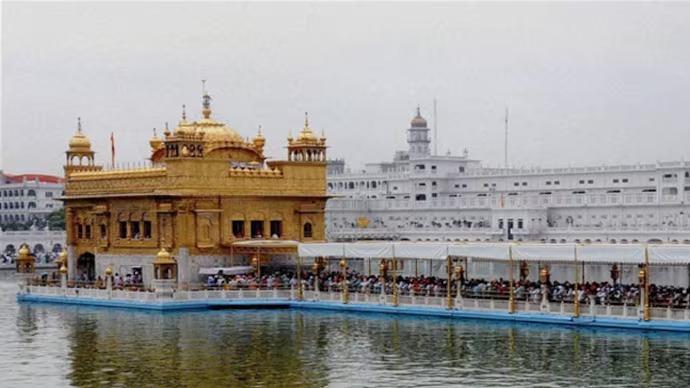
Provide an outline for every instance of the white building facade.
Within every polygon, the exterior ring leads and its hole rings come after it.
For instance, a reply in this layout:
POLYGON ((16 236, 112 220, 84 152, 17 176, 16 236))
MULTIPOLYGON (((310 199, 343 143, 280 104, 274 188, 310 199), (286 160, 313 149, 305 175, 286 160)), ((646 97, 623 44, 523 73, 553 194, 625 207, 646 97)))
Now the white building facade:
POLYGON ((15 223, 24 223, 38 219, 44 219, 52 212, 63 207, 61 202, 54 199, 62 195, 64 188, 64 179, 59 177, 49 175, 35 174, 12 175, 0 172, 0 225, 15 223))
POLYGON ((396 152, 393 161, 367 164, 363 171, 349 172, 334 168, 328 175, 328 191, 335 197, 327 202, 327 237, 336 241, 367 240, 454 241, 532 241, 552 243, 611 243, 650 242, 690 243, 690 162, 675 162, 633 165, 543 169, 508 169, 486 168, 477 160, 469 159, 467 151, 460 156, 430 154, 429 126, 418 112, 407 131, 409 150, 396 152))

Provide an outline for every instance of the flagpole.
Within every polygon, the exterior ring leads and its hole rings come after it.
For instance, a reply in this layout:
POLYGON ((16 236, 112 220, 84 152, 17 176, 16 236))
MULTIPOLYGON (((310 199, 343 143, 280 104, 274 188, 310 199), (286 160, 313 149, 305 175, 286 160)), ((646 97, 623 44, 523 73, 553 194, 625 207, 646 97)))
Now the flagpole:
POLYGON ((111 132, 111 164, 113 165, 113 169, 114 169, 115 163, 115 149, 114 136, 114 132, 111 132))

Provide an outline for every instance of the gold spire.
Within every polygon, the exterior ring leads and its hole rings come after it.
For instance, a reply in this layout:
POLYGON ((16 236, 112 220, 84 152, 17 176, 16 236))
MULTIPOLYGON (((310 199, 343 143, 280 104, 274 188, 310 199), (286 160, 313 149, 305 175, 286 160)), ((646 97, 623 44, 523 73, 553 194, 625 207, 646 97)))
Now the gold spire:
POLYGON ((308 143, 317 141, 316 137, 309 127, 308 112, 305 112, 305 125, 303 129, 297 139, 298 142, 303 142, 308 143))
POLYGON ((74 136, 70 139, 69 144, 69 149, 77 151, 79 150, 84 151, 90 151, 91 144, 89 139, 85 135, 82 130, 81 118, 78 116, 78 126, 77 131, 74 136))
MULTIPOLYGON (((151 147, 153 151, 155 151, 160 148, 160 147, 163 143, 163 141, 157 137, 157 135, 156 128, 153 128, 153 136, 150 140, 149 142, 151 147)), ((167 122, 166 125, 166 131, 168 131, 167 128, 167 122)))
POLYGON ((262 152, 266 141, 264 137, 261 132, 262 128, 260 124, 258 128, 258 133, 253 140, 253 143, 258 152, 262 152))
MULTIPOLYGON (((165 129, 164 134, 166 137, 170 135, 170 131, 168 126, 168 122, 165 122, 165 129)), ((155 131, 154 134, 155 136, 155 131)))
POLYGON ((186 107, 186 106, 184 103, 182 106, 182 118, 180 124, 187 124, 186 107))

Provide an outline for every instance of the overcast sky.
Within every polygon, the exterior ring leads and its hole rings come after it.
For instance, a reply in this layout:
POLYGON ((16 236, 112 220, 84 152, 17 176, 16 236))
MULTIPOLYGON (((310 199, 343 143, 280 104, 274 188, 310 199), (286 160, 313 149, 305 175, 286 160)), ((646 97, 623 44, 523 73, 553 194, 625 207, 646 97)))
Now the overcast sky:
POLYGON ((187 105, 189 118, 198 119, 201 111, 201 79, 205 79, 213 99, 213 117, 251 137, 262 124, 270 158, 284 159, 287 134, 301 130, 304 112, 308 110, 313 130, 326 130, 330 157, 344 157, 351 168, 361 168, 365 162, 391 159, 396 149, 406 149, 405 132, 418 104, 431 126, 434 99, 438 100, 439 153, 460 154, 466 146, 471 156, 493 166, 503 164, 503 123, 505 106, 510 108, 510 164, 517 166, 555 166, 642 163, 690 158, 690 3, 296 3, 2 3, 2 137, 0 167, 11 173, 41 172, 61 175, 67 143, 75 131, 79 115, 101 163, 110 163, 109 134, 115 132, 118 162, 143 161, 148 155, 152 129, 179 122, 182 103, 187 105))

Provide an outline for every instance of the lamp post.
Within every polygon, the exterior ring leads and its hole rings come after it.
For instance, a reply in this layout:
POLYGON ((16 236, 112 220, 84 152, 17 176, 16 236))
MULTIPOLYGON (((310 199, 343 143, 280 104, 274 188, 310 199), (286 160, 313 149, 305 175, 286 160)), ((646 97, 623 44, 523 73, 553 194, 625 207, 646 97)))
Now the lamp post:
POLYGON ((301 279, 301 258, 298 254, 297 257, 297 279, 298 299, 299 301, 303 301, 303 295, 304 297, 301 279))
POLYGON ((320 263, 319 258, 315 258, 315 260, 313 264, 312 263, 312 268, 314 275, 314 287, 315 299, 318 300, 319 298, 319 274, 321 267, 320 263))
POLYGON ((548 302, 548 292, 549 292, 547 284, 549 283, 550 273, 548 268, 545 264, 540 271, 540 279, 542 296, 541 307, 542 312, 547 312, 549 307, 548 302))
POLYGON ((614 287, 616 285, 620 275, 620 271, 617 265, 618 264, 613 264, 610 270, 610 276, 613 282, 614 287))
POLYGON ((396 272, 397 266, 397 262, 394 256, 392 266, 393 275, 392 273, 393 300, 393 304, 396 308, 399 305, 398 300, 398 295, 397 276, 396 272))
POLYGON ((385 283, 388 267, 386 262, 383 258, 380 262, 379 266, 380 276, 381 282, 380 303, 385 304, 386 295, 385 292, 385 283))
POLYGON ((523 283, 526 281, 529 275, 529 266, 526 261, 522 261, 520 265, 520 282, 523 283))
POLYGON ((342 272, 342 276, 343 276, 341 284, 342 290, 342 300, 343 304, 347 304, 348 302, 348 293, 347 270, 347 262, 345 258, 344 257, 340 260, 339 264, 341 268, 342 272))
POLYGON ((253 256, 251 260, 251 263, 254 268, 255 266, 255 268, 257 275, 257 279, 258 283, 257 285, 260 290, 261 286, 261 282, 260 265, 259 259, 257 256, 253 256))
POLYGON ((642 267, 638 274, 638 279, 640 290, 640 307, 643 318, 646 322, 650 319, 650 315, 648 298, 647 277, 647 268, 642 267))
POLYGON ((461 308, 463 305, 462 294, 461 290, 464 283, 464 270, 461 264, 459 264, 455 267, 456 281, 456 308, 461 308))
POLYGON ((448 310, 452 309, 451 288, 451 279, 453 272, 453 268, 451 258, 449 255, 447 258, 447 263, 446 267, 447 271, 447 280, 446 301, 447 306, 446 306, 448 310))
POLYGON ((66 292, 67 282, 67 274, 68 270, 64 263, 62 265, 59 270, 61 279, 60 282, 61 288, 63 291, 63 293, 66 292))

